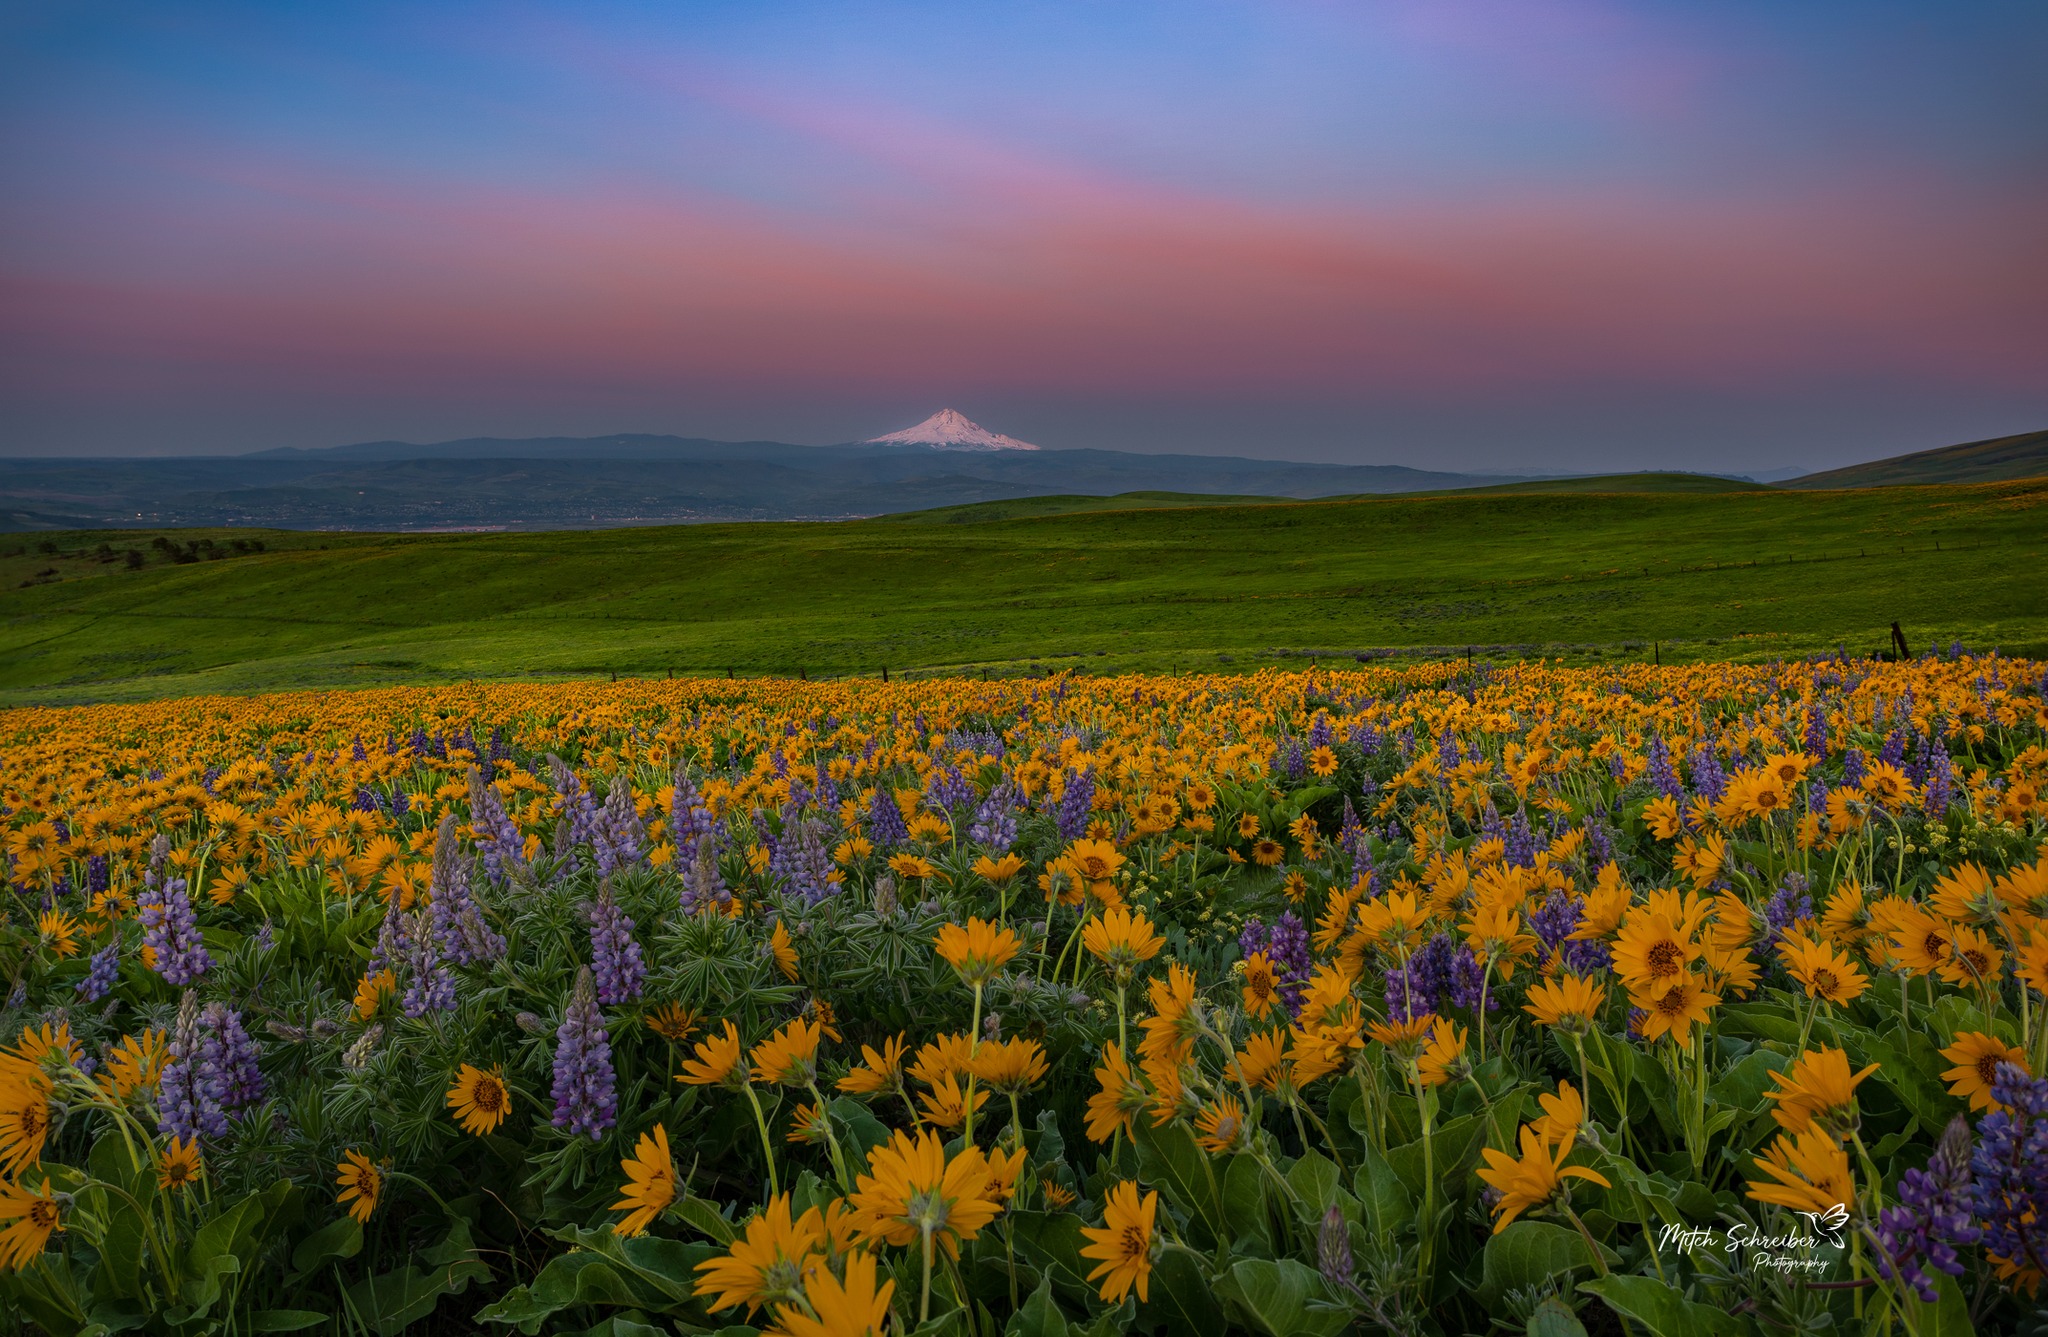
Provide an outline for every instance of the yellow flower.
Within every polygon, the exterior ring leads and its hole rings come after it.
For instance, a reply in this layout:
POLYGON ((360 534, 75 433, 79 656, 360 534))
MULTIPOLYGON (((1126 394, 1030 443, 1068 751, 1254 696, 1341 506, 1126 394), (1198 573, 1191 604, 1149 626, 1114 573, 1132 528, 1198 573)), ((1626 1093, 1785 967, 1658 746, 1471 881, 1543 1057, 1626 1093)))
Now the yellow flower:
POLYGON ((1091 1242, 1080 1251, 1084 1258, 1099 1260, 1088 1281, 1104 1278, 1099 1297, 1109 1303, 1120 1303, 1134 1288, 1141 1303, 1148 1301, 1154 1226, 1158 1204, 1158 1191, 1147 1192, 1140 1200, 1138 1185, 1130 1181, 1119 1181, 1105 1196, 1103 1227, 1083 1227, 1082 1232, 1091 1242))
POLYGON ((1465 1053, 1468 1037, 1467 1029, 1451 1023, 1441 1023, 1436 1028, 1429 1043, 1419 1059, 1417 1081, 1424 1088, 1444 1085, 1464 1078, 1471 1069, 1465 1053))
POLYGON ((634 1155, 620 1162, 628 1181, 620 1189, 621 1197, 609 1210, 629 1212, 624 1219, 614 1224, 614 1233, 624 1236, 637 1236, 675 1200, 677 1193, 672 1156, 664 1125, 656 1123, 651 1137, 643 1132, 638 1139, 634 1155))
POLYGON ((1107 1143, 1119 1129, 1127 1136, 1133 1134, 1135 1117, 1150 1104, 1150 1094, 1133 1073, 1116 1042, 1105 1043, 1102 1064, 1094 1070, 1100 1089, 1088 1099, 1086 1132, 1091 1140, 1107 1143))
POLYGON ((1644 909, 1631 914, 1616 940, 1613 949, 1613 962, 1616 973, 1633 991, 1659 991, 1685 974, 1688 967, 1700 955, 1700 948, 1673 921, 1669 915, 1644 909))
POLYGON ((1243 1105, 1233 1097, 1225 1095, 1205 1106, 1196 1121, 1198 1145, 1213 1154, 1227 1154, 1241 1149, 1247 1144, 1250 1132, 1243 1105))
POLYGON ((63 1230, 59 1203, 46 1183, 38 1190, 23 1182, 11 1183, 0 1181, 0 1235, 0 1265, 16 1271, 23 1270, 41 1256, 52 1233, 63 1230))
POLYGON ((1879 1068, 1875 1063, 1852 1075, 1845 1052, 1839 1048, 1801 1053, 1787 1073, 1773 1072, 1769 1075, 1778 1088, 1764 1094, 1777 1104, 1771 1113, 1780 1126, 1794 1133, 1804 1132, 1817 1121, 1831 1134, 1839 1135, 1854 1128, 1855 1087, 1879 1068))
POLYGON ((203 1172, 202 1161, 195 1138, 180 1139, 173 1137, 165 1149, 158 1153, 156 1160, 159 1188, 168 1191, 185 1188, 198 1181, 203 1172))
POLYGON ((348 1205, 349 1214, 366 1224, 380 1199, 383 1174, 369 1159, 356 1150, 345 1151, 344 1160, 337 1165, 339 1192, 337 1202, 348 1205))
POLYGON ((939 956, 955 969, 963 981, 972 986, 984 985, 1019 953, 1021 945, 1012 929, 971 917, 966 926, 948 923, 941 928, 934 941, 939 956))
POLYGON ((1440 1019, 1432 1013, 1424 1013, 1419 1015, 1372 1024, 1366 1031, 1368 1038, 1385 1046, 1404 1066, 1415 1061, 1427 1046, 1434 1029, 1440 1024, 1440 1019))
POLYGON ((509 1114, 510 1094, 497 1067, 487 1072, 464 1062, 446 1094, 446 1102, 465 1131, 481 1137, 495 1130, 509 1114))
POLYGON ((1272 867, 1281 863, 1285 856, 1285 846, 1270 838, 1261 838, 1252 845, 1252 860, 1261 867, 1272 867))
POLYGON ((771 951, 777 966, 786 978, 793 981, 798 978, 799 957, 793 946, 791 938, 782 921, 778 919, 774 924, 771 936, 771 951))
POLYGON ((1021 1036, 998 1041, 981 1043, 971 1062, 971 1069, 975 1078, 1003 1095, 1021 1095, 1044 1078, 1049 1070, 1039 1043, 1021 1036))
POLYGON ((1854 1201, 1854 1182, 1847 1153, 1825 1131, 1816 1127, 1801 1133, 1781 1134, 1763 1156, 1754 1159, 1754 1164, 1771 1178, 1766 1181, 1749 1181, 1748 1197, 1756 1201, 1784 1206, 1796 1211, 1824 1213, 1854 1201))
POLYGON ((41 913, 37 922, 39 937, 58 957, 70 957, 78 951, 76 938, 80 927, 76 919, 63 910, 51 909, 41 913))
POLYGON ((1647 1013, 1640 1026, 1643 1040, 1653 1041, 1668 1032, 1679 1045, 1687 1044, 1693 1024, 1705 1025, 1709 1020, 1711 1009, 1721 1002, 1720 996, 1707 992, 1698 977, 1686 974, 1653 995, 1632 994, 1630 999, 1647 1013))
POLYGON ((1555 1095, 1546 1094, 1538 1097, 1539 1106, 1543 1111, 1542 1116, 1530 1124, 1543 1138, 1546 1145, 1556 1146, 1569 1138, 1575 1138, 1586 1122, 1586 1111, 1582 1097, 1569 1081, 1560 1080, 1555 1095))
POLYGON ((929 1131, 912 1136, 898 1129, 890 1142, 871 1151, 868 1172, 860 1176, 853 1193, 847 1196, 857 1237, 902 1246, 921 1240, 926 1231, 947 1256, 957 1259, 959 1243, 972 1239, 1002 1210, 994 1197, 988 1165, 981 1150, 969 1145, 948 1161, 942 1141, 929 1131))
POLYGON ((695 1294, 707 1298, 707 1308, 718 1311, 745 1304, 750 1316, 764 1304, 791 1303, 802 1294, 807 1277, 818 1269, 826 1237, 820 1213, 814 1207, 799 1219, 793 1218, 790 1194, 782 1192, 751 1218, 725 1255, 696 1264, 695 1294))
POLYGON ((844 1093, 863 1095, 882 1095, 898 1093, 904 1089, 903 1060, 907 1045, 905 1037, 900 1034, 885 1041, 881 1053, 870 1046, 862 1046, 863 1064, 854 1068, 838 1080, 837 1089, 844 1093))
POLYGON ((998 885, 1008 882, 1022 872, 1026 865, 1020 856, 1013 853, 1004 855, 999 859, 993 859, 985 855, 978 858, 970 868, 976 875, 998 885))
POLYGON ((1562 1165, 1572 1149, 1576 1133, 1568 1132, 1557 1142, 1555 1152, 1547 1151, 1545 1135, 1534 1126, 1524 1126, 1519 1134, 1520 1156, 1519 1160, 1498 1149, 1484 1148, 1483 1155, 1488 1165, 1478 1170, 1478 1177, 1503 1195, 1494 1208, 1495 1219, 1494 1232, 1498 1233, 1524 1211, 1549 1203, 1565 1186, 1566 1179, 1576 1178, 1611 1188, 1607 1178, 1588 1168, 1562 1165))
POLYGON ((907 852, 892 855, 888 861, 889 868, 900 877, 908 879, 928 879, 934 876, 936 871, 933 865, 924 857, 907 852))
POLYGON ((926 1086, 936 1086, 953 1077, 967 1075, 974 1046, 965 1033, 943 1033, 920 1047, 909 1070, 909 1075, 926 1086))
POLYGON ((1329 746, 1318 746, 1309 753, 1308 764, 1310 771, 1319 778, 1326 778, 1336 772, 1339 764, 1337 756, 1329 746))
POLYGON ((1991 1094, 1998 1064, 2011 1063, 2032 1074, 2024 1051, 2008 1045, 1994 1036, 1979 1032, 1958 1032, 1954 1044, 1941 1051, 1941 1055, 1957 1065, 1940 1075, 1948 1082, 1950 1095, 1967 1099, 1971 1110, 1984 1110, 1999 1107, 1991 1094))
POLYGON ((753 1082, 808 1087, 816 1078, 816 1053, 821 1040, 821 1024, 800 1017, 791 1021, 767 1040, 755 1045, 751 1054, 753 1082))
POLYGON ((53 1084, 41 1069, 17 1061, 0 1067, 0 1174, 14 1178, 39 1161, 51 1127, 49 1099, 53 1084))
POLYGON ((1979 986, 1999 981, 2004 955, 1981 930, 1955 924, 1951 929, 1942 961, 1935 972, 1946 981, 1964 987, 1979 986))
POLYGON ((1832 944, 1794 935, 1787 935, 1779 944, 1778 951, 1790 975, 1803 986, 1809 997, 1837 1006, 1851 1002, 1868 989, 1868 979, 1850 957, 1834 948, 1832 944))
POLYGON ((1058 862, 1099 899, 1107 899, 1112 891, 1111 882, 1127 861, 1109 841, 1084 838, 1076 841, 1060 856, 1058 862))
POLYGON ((1255 952, 1243 961, 1243 977, 1242 1002, 1247 1017, 1261 1021, 1284 1004, 1275 967, 1265 952, 1255 952))
POLYGON ((1144 913, 1123 908, 1111 908, 1102 915, 1090 920, 1083 932, 1083 945, 1094 956, 1114 969, 1127 970, 1156 956, 1163 947, 1165 940, 1157 934, 1152 923, 1144 913))
POLYGON ((1606 990, 1604 986, 1568 972, 1530 987, 1524 1007, 1540 1024, 1573 1033, 1582 1034, 1590 1030, 1605 1000, 1606 990))
POLYGON ((816 1269, 807 1280, 804 1293, 810 1313, 795 1305, 781 1305, 777 1311, 777 1325, 769 1337, 879 1337, 885 1330, 896 1283, 892 1280, 876 1285, 877 1267, 874 1257, 864 1250, 856 1250, 845 1256, 843 1280, 827 1269, 816 1269))
POLYGON ((133 1094, 156 1086, 168 1057, 168 1036, 164 1030, 147 1029, 139 1036, 124 1036, 109 1050, 107 1066, 94 1077, 102 1089, 118 1100, 124 1100, 133 1094))
POLYGON ((395 973, 387 969, 366 977, 359 981, 354 998, 354 1006, 357 1017, 362 1020, 367 1020, 377 1012, 383 998, 395 991, 396 981, 395 973))
POLYGON ((736 1088, 747 1085, 748 1075, 744 1060, 745 1051, 734 1023, 726 1019, 723 1034, 710 1036, 694 1045, 695 1058, 683 1061, 683 1071, 674 1080, 687 1085, 728 1085, 736 1088))
POLYGON ((646 1017, 645 1024, 658 1035, 670 1041, 679 1042, 686 1040, 698 1027, 698 1019, 695 1012, 674 1002, 665 1002, 654 1008, 646 1017))
MULTIPOLYGON (((968 1106, 966 1093, 957 1078, 950 1076, 933 1084, 930 1094, 920 1094, 919 1099, 925 1119, 936 1126, 949 1129, 959 1128, 964 1123, 968 1106)), ((971 1106, 978 1112, 990 1097, 987 1089, 975 1089, 971 1106)))

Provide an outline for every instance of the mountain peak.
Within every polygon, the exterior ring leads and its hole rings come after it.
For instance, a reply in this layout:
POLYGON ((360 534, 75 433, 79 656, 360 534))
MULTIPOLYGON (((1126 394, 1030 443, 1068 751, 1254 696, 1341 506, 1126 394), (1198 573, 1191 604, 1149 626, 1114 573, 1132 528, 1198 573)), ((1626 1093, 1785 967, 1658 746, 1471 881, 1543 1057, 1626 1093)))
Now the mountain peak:
POLYGON ((944 408, 911 428, 870 439, 866 444, 921 445, 950 449, 985 451, 1006 450, 1037 451, 1039 446, 987 430, 952 408, 944 408))

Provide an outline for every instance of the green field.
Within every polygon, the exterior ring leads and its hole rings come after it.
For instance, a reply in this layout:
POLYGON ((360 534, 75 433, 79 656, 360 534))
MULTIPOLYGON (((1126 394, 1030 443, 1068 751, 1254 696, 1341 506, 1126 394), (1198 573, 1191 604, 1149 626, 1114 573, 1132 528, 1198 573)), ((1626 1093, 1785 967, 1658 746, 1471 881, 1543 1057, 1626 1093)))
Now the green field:
POLYGON ((262 538, 268 550, 176 563, 148 545, 152 535, 99 532, 38 536, 54 554, 23 541, 0 560, 0 702, 21 703, 480 677, 738 672, 821 676, 894 670, 1023 672, 1247 668, 1317 656, 1403 651, 1596 659, 1749 658, 1881 647, 1895 618, 1913 641, 2048 652, 2048 480, 1953 487, 1822 492, 1522 493, 1092 511, 966 523, 928 523, 930 516, 846 523, 725 525, 533 534, 383 535, 183 531, 178 541, 262 538), (137 570, 121 556, 129 546, 147 554, 137 570))

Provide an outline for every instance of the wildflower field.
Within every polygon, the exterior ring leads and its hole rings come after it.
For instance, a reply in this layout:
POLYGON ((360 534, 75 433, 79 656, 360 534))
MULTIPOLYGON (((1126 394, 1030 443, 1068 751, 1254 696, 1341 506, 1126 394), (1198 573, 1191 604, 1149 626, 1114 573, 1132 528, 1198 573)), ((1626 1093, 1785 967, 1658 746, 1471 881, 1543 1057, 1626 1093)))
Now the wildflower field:
POLYGON ((762 679, 417 688, 10 711, 0 717, 6 908, 0 923, 0 1328, 57 1333, 362 1332, 1256 1334, 2011 1332, 2037 1327, 2048 1238, 2048 665, 1956 651, 1909 661, 1587 668, 1439 665, 1305 674, 817 684, 762 679))

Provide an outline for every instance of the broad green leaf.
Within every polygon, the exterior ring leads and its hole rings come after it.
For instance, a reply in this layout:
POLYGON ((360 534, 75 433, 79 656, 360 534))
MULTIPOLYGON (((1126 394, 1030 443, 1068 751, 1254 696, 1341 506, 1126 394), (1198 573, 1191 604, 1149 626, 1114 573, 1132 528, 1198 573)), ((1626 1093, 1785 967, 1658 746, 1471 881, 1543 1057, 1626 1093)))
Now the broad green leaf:
POLYGON ((1677 1290, 1653 1277, 1611 1275, 1581 1282, 1578 1289, 1600 1297, 1614 1312, 1644 1325, 1654 1337, 1743 1337, 1753 1331, 1753 1325, 1712 1306, 1688 1301, 1677 1290))
POLYGON ((1392 1166, 1379 1157, 1369 1154, 1354 1177, 1353 1187, 1362 1205, 1366 1225, 1376 1235, 1389 1240, 1415 1219, 1416 1203, 1392 1166))
POLYGON ((1286 1179, 1298 1197, 1305 1220, 1318 1223, 1327 1209, 1336 1202, 1340 1194, 1341 1173, 1336 1163, 1311 1147, 1287 1170, 1286 1179))
POLYGON ((289 1309, 267 1309, 253 1312, 248 1319, 249 1330, 256 1332, 287 1332, 298 1331, 327 1322, 330 1316, 321 1312, 289 1309))
POLYGON ((1269 1195, 1271 1191, 1266 1174, 1256 1158, 1249 1154, 1236 1154, 1224 1162, 1222 1193, 1224 1218, 1229 1222, 1234 1233, 1233 1248, 1269 1256, 1274 1252, 1269 1195))
POLYGON ((1212 1162, 1196 1143, 1192 1131, 1179 1121, 1154 1129, 1147 1120, 1138 1120, 1133 1140, 1139 1155, 1141 1177, 1191 1218, 1191 1226, 1199 1226, 1204 1245, 1229 1237, 1229 1230, 1222 1211, 1220 1184, 1212 1162))
POLYGON ((1790 1058, 1770 1050, 1758 1049, 1752 1051, 1724 1072, 1710 1087, 1710 1096, 1719 1103, 1753 1114, 1765 1112, 1769 1106, 1763 1097, 1767 1093, 1777 1089, 1777 1084, 1770 1080, 1770 1073, 1783 1071, 1790 1067, 1790 1058))
POLYGON ((1178 1337, 1205 1337, 1223 1330, 1226 1325, 1225 1315, 1212 1292, 1197 1255, 1183 1248, 1168 1248, 1159 1255, 1149 1278, 1147 1300, 1140 1305, 1141 1318, 1156 1322, 1168 1333, 1178 1337))
MULTIPOLYGON (((1592 1270, 1595 1257, 1578 1231, 1546 1222, 1519 1219, 1488 1238, 1482 1253, 1482 1276, 1477 1295, 1490 1310, 1500 1305, 1510 1291, 1530 1289, 1551 1278, 1562 1279, 1581 1269, 1592 1270)), ((1604 1251, 1611 1266, 1621 1260, 1610 1251, 1604 1251)))
POLYGON ((1587 1337, 1587 1331, 1572 1309, 1556 1296, 1544 1300, 1531 1315, 1525 1331, 1528 1337, 1587 1337))
POLYGON ((1069 1337, 1070 1325, 1054 1299, 1050 1277, 1046 1278, 1011 1316, 1004 1330, 1004 1337, 1069 1337))
POLYGON ((1339 1308, 1311 1307, 1311 1301, 1328 1305, 1331 1299, 1319 1273, 1294 1259, 1275 1260, 1241 1260, 1215 1279, 1216 1294, 1236 1304, 1245 1323, 1270 1337, 1332 1337, 1350 1326, 1349 1313, 1339 1308))
POLYGON ((304 1274, 321 1267, 329 1261, 354 1257, 363 1247, 363 1232, 361 1223, 352 1216, 345 1215, 301 1240, 292 1255, 292 1266, 297 1273, 304 1274))

